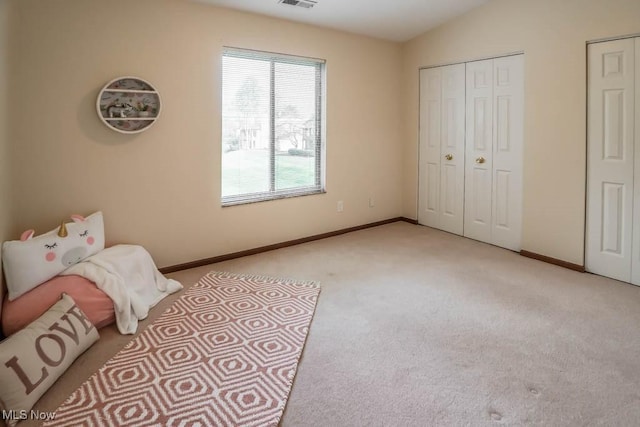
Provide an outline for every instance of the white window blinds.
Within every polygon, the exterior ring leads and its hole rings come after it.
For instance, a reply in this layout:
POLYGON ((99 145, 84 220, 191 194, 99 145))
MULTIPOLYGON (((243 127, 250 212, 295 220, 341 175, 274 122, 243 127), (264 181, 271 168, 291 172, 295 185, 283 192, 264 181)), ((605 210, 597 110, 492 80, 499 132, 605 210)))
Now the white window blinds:
POLYGON ((324 192, 323 176, 324 143, 322 134, 324 116, 323 103, 324 61, 262 52, 225 48, 223 52, 222 75, 222 205, 228 205, 324 192))

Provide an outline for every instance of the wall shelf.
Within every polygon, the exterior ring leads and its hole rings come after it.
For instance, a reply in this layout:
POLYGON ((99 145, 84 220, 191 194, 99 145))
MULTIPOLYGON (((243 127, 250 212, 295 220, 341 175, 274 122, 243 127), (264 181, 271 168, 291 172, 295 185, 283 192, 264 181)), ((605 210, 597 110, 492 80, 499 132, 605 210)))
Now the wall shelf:
POLYGON ((105 118, 105 120, 110 121, 153 121, 157 119, 154 117, 126 117, 124 118, 105 118))
POLYGON ((159 117, 161 109, 161 101, 159 92, 148 82, 137 77, 125 76, 114 79, 106 84, 100 92, 97 99, 96 106, 98 115, 103 123, 111 129, 121 133, 128 134, 139 133, 151 127, 159 117))

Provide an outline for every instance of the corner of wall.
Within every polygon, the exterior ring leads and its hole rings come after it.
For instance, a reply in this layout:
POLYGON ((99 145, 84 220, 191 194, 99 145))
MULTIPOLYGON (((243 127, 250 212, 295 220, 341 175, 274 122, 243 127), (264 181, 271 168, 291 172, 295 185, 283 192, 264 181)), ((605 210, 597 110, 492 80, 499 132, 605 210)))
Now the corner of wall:
POLYGON ((417 193, 418 175, 418 150, 418 129, 413 126, 416 121, 418 105, 418 98, 416 94, 419 77, 418 70, 413 52, 416 37, 402 44, 402 61, 401 73, 402 78, 401 95, 402 102, 401 111, 403 128, 401 132, 403 151, 402 216, 417 221, 417 209, 418 197, 417 193))
MULTIPOLYGON (((7 0, 0 0, 0 244, 9 237, 12 225, 11 205, 10 164, 8 160, 10 153, 9 143, 10 139, 8 113, 8 93, 10 86, 8 82, 10 48, 9 43, 10 21, 9 17, 10 11, 10 2, 7 0)), ((1 258, 1 246, 0 249, 0 315, 2 308, 2 299, 5 289, 1 258)))

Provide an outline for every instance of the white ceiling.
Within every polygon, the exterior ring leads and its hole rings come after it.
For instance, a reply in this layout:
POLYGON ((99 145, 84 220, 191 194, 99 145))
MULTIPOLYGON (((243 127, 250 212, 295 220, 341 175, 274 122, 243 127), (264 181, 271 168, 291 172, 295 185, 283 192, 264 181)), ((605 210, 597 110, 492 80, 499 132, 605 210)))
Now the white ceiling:
POLYGON ((317 0, 317 4, 310 9, 278 3, 278 0, 195 0, 200 2, 235 9, 336 29, 393 41, 406 41, 424 32, 489 1, 489 0, 323 0, 317 0))

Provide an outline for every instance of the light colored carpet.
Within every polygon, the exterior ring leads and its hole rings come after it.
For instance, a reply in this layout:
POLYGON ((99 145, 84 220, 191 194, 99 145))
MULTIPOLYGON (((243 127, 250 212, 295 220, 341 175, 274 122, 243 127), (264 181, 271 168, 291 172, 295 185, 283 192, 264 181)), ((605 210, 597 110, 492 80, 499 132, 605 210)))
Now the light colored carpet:
MULTIPOLYGON (((404 426, 451 425, 640 425, 640 288, 589 274, 582 274, 526 258, 515 253, 425 227, 396 223, 319 241, 168 275, 189 286, 210 270, 283 277, 321 282, 322 293, 281 426, 404 426)), ((101 330, 102 340, 89 350, 38 404, 38 409, 53 410, 94 371, 132 338, 118 336, 113 327, 101 330)), ((167 298, 141 326, 147 325, 181 294, 167 298)))

